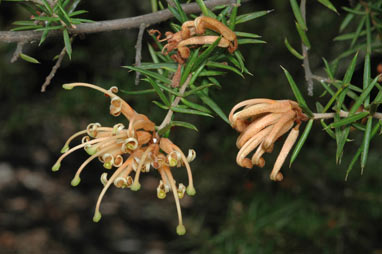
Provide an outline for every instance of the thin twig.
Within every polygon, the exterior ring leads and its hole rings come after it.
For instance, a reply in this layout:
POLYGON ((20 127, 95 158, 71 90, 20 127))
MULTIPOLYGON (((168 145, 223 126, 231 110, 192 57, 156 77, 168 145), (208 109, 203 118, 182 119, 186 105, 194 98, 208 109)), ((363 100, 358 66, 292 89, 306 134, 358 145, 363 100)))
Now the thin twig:
MULTIPOLYGON (((313 87, 312 72, 310 68, 308 52, 308 47, 302 42, 301 44, 303 56, 304 56, 303 63, 304 70, 305 74, 305 78, 308 85, 308 94, 309 96, 313 96, 313 87)), ((300 8, 303 19, 306 25, 306 0, 301 0, 300 8)))
POLYGON ((168 124, 169 124, 172 118, 173 112, 171 109, 171 107, 174 107, 178 105, 187 87, 188 86, 192 76, 191 73, 187 78, 186 80, 181 87, 179 91, 180 96, 177 96, 172 103, 168 112, 167 113, 164 119, 158 128, 158 131, 162 129, 168 124))
MULTIPOLYGON (((173 14, 167 9, 153 13, 127 18, 104 21, 100 21, 91 23, 85 23, 77 25, 75 29, 71 28, 67 30, 72 34, 84 34, 127 29, 138 28, 143 23, 150 25, 165 21, 173 17, 173 14)), ((7 43, 18 42, 27 42, 39 39, 41 38, 42 32, 30 31, 0 31, 0 40, 7 43)), ((201 12, 199 6, 195 3, 191 3, 189 4, 183 4, 182 8, 186 14, 201 12)), ((204 2, 209 9, 219 5, 227 4, 231 4, 231 0, 209 0, 204 2)), ((53 36, 58 36, 62 35, 62 31, 51 31, 48 35, 48 37, 53 36)), ((250 0, 244 0, 241 2, 246 2, 250 0)))
MULTIPOLYGON (((336 113, 314 113, 313 116, 314 116, 313 119, 330 119, 335 117, 336 113)), ((339 113, 339 116, 342 117, 347 117, 349 116, 349 112, 341 110, 339 113)), ((382 119, 382 113, 378 112, 377 112, 373 114, 373 117, 377 119, 382 119)), ((368 111, 363 111, 366 112, 368 111)))
POLYGON ((17 61, 17 60, 22 52, 24 44, 26 43, 24 42, 19 42, 18 41, 17 46, 11 59, 10 62, 13 63, 16 61, 17 61))
POLYGON ((64 57, 66 54, 66 47, 64 47, 60 53, 58 58, 49 75, 47 76, 45 81, 41 88, 41 92, 45 92, 46 91, 46 87, 51 83, 51 81, 55 75, 57 71, 61 65, 62 62, 64 57))
MULTIPOLYGON (((138 36, 137 37, 137 41, 135 47, 136 49, 135 64, 136 67, 141 65, 141 60, 142 44, 142 40, 144 31, 146 27, 145 23, 142 23, 139 28, 138 36)), ((135 86, 136 85, 138 85, 140 80, 140 72, 136 72, 135 86)))

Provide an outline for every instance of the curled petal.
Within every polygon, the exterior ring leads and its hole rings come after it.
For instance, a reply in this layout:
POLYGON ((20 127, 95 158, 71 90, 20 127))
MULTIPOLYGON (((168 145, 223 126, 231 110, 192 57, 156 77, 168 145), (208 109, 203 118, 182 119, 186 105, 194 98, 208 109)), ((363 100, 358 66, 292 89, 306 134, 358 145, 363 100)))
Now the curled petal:
POLYGON ((193 161, 196 157, 196 153, 194 149, 189 149, 187 157, 187 160, 189 163, 193 161))
POLYGON ((100 123, 92 123, 88 125, 86 129, 87 131, 87 133, 90 137, 95 138, 97 135, 97 129, 102 126, 101 125, 100 123))
POLYGON ((282 148, 277 158, 272 171, 270 175, 270 179, 276 181, 280 181, 284 178, 281 172, 279 172, 288 154, 296 141, 299 134, 299 130, 297 125, 297 129, 296 127, 291 130, 287 138, 284 143, 282 148))

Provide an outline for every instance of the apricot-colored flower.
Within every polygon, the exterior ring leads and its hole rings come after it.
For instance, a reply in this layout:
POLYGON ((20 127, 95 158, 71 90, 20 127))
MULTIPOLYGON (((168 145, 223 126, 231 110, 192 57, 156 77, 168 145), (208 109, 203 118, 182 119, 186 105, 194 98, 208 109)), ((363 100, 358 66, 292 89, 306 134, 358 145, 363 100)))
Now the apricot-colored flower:
POLYGON ((269 99, 252 99, 241 102, 234 106, 229 115, 229 120, 231 124, 240 134, 235 145, 240 149, 236 159, 237 164, 243 167, 252 168, 254 164, 260 167, 264 167, 265 161, 262 156, 266 152, 271 153, 275 142, 286 133, 291 130, 277 158, 272 171, 270 175, 270 179, 276 181, 280 181, 284 178, 280 170, 287 156, 294 144, 298 136, 300 123, 307 120, 307 116, 303 114, 301 109, 296 102, 289 100, 283 100, 277 101, 269 99), (246 157, 253 151, 252 159, 246 157), (236 113, 236 111, 244 106, 244 108, 236 113))
POLYGON ((111 170, 114 166, 116 169, 109 178, 106 172, 101 175, 101 181, 104 187, 99 196, 96 206, 93 219, 96 223, 101 219, 100 206, 102 200, 108 188, 113 184, 118 188, 129 188, 134 191, 138 191, 141 187, 139 180, 141 173, 148 173, 151 167, 158 170, 161 176, 157 190, 157 196, 161 199, 165 198, 167 192, 172 191, 174 195, 178 216, 179 223, 177 227, 177 233, 182 236, 186 231, 183 223, 179 199, 183 198, 184 194, 195 195, 195 189, 193 185, 192 173, 189 164, 195 157, 195 151, 190 149, 187 158, 180 149, 167 138, 162 138, 158 136, 155 130, 155 124, 144 115, 136 112, 123 100, 115 94, 118 91, 116 87, 107 90, 91 84, 83 83, 73 83, 62 86, 66 89, 71 89, 77 86, 82 86, 92 88, 101 91, 111 98, 110 112, 114 117, 122 114, 129 120, 129 124, 127 128, 120 122, 112 127, 103 127, 98 123, 89 124, 86 129, 78 132, 71 136, 67 141, 61 151, 63 154, 57 161, 52 168, 53 172, 59 170, 62 160, 71 153, 75 151, 83 148, 90 156, 78 169, 71 183, 73 186, 77 186, 81 180, 80 175, 86 165, 94 159, 98 158, 105 168, 111 170), (188 184, 187 188, 180 182, 177 187, 170 168, 184 166, 187 168, 188 180, 188 184), (70 142, 78 136, 82 136, 82 144, 69 148, 70 142))

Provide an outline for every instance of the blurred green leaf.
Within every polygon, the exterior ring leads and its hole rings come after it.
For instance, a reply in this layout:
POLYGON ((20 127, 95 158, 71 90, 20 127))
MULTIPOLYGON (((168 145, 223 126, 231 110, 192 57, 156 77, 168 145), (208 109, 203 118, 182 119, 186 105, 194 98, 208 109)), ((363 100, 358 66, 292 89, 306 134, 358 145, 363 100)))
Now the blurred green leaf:
POLYGON ((174 127, 177 126, 186 128, 194 130, 198 132, 198 130, 196 126, 190 123, 181 121, 171 121, 170 125, 172 126, 170 127, 174 127))
POLYGON ((63 31, 63 35, 66 51, 70 59, 71 59, 72 49, 71 45, 71 41, 69 37, 69 34, 67 29, 64 29, 63 31))
POLYGON ((145 75, 160 81, 164 82, 166 84, 171 84, 171 80, 166 77, 163 76, 155 72, 144 69, 139 67, 127 66, 122 66, 123 68, 127 68, 134 71, 139 72, 145 75))
POLYGON ((356 114, 355 114, 334 122, 329 125, 330 128, 337 128, 346 125, 352 124, 352 123, 357 121, 365 117, 370 113, 368 112, 361 112, 356 114))
MULTIPOLYGON (((242 2, 240 0, 236 0, 236 4, 232 9, 229 22, 229 28, 233 31, 235 29, 237 13, 238 9, 238 6, 240 6, 240 2, 242 2)), ((230 8, 226 8, 227 12, 229 9, 230 8)))
POLYGON ((349 112, 350 114, 354 114, 364 102, 369 95, 371 91, 374 87, 375 85, 378 81, 378 78, 381 76, 377 76, 368 86, 362 93, 359 97, 354 103, 349 112))
POLYGON ((238 24, 250 21, 251 20, 261 17, 273 11, 274 10, 267 10, 263 11, 259 11, 245 14, 237 16, 236 20, 236 24, 238 24))
POLYGON ((328 0, 318 0, 318 2, 319 2, 329 9, 333 11, 338 14, 338 12, 332 3, 328 0))
POLYGON ((36 59, 32 57, 22 53, 19 54, 19 55, 21 59, 22 59, 28 62, 36 64, 40 64, 40 62, 36 59))
POLYGON ((301 40, 306 47, 309 48, 311 47, 311 45, 305 31, 300 25, 297 21, 296 24, 295 22, 296 28, 301 39, 301 40))
POLYGON ((207 108, 201 105, 197 104, 185 99, 186 98, 181 98, 181 102, 185 105, 193 109, 194 109, 204 112, 211 114, 212 112, 207 108))
POLYGON ((361 163, 361 174, 362 174, 367 162, 367 160, 369 148, 371 137, 370 139, 371 134, 371 130, 373 118, 372 116, 369 116, 367 121, 366 128, 365 132, 362 146, 361 163))
POLYGON ((299 24, 302 29, 306 31, 307 29, 307 27, 305 23, 301 13, 300 8, 296 0, 290 0, 290 4, 292 8, 292 10, 296 19, 296 20, 299 24))
POLYGON ((301 60, 302 60, 305 58, 290 45, 286 37, 285 36, 284 43, 285 45, 289 51, 291 53, 296 57, 301 60))
POLYGON ((356 9, 349 8, 345 6, 343 6, 342 9, 352 14, 359 15, 366 15, 366 12, 364 11, 360 11, 356 9))
POLYGON ((280 66, 283 70, 287 79, 296 98, 300 106, 305 110, 308 115, 312 117, 313 115, 312 111, 308 107, 306 102, 291 75, 290 74, 284 67, 280 66))
POLYGON ((121 89, 121 92, 129 95, 138 95, 151 93, 155 93, 155 89, 137 90, 139 91, 137 91, 125 90, 121 89))
POLYGON ((239 39, 237 40, 239 45, 248 44, 262 44, 266 43, 266 41, 255 39, 239 39))
POLYGON ((220 63, 210 61, 206 63, 206 66, 211 67, 224 69, 229 70, 234 72, 240 76, 244 78, 243 74, 240 71, 233 67, 226 64, 220 63))
POLYGON ((192 109, 189 109, 183 108, 179 106, 172 106, 171 109, 172 110, 175 112, 187 114, 200 115, 204 116, 213 117, 212 115, 205 112, 200 111, 192 109))
POLYGON ((362 16, 360 23, 359 21, 358 25, 351 42, 350 48, 353 48, 357 40, 358 39, 363 28, 366 20, 366 16, 364 16, 363 18, 362 16))
POLYGON ((315 119, 310 119, 307 124, 303 133, 299 139, 295 147, 291 156, 289 167, 291 167, 292 163, 294 162, 298 155, 308 136, 311 130, 314 120, 315 119))
POLYGON ((261 38, 261 36, 256 34, 252 33, 241 32, 235 31, 235 34, 238 36, 236 37, 241 37, 256 38, 261 38))
MULTIPOLYGON (((346 172, 345 181, 347 181, 349 173, 350 173, 353 167, 357 161, 361 154, 364 148, 364 144, 362 144, 358 149, 351 162, 348 167, 347 171, 346 172)), ((372 130, 369 137, 369 141, 374 138, 374 137, 377 133, 381 126, 381 124, 379 121, 372 129, 372 130)))
POLYGON ((227 117, 219 106, 210 98, 202 93, 198 93, 198 95, 203 102, 204 103, 208 106, 220 117, 227 123, 230 125, 230 123, 227 117))
POLYGON ((170 106, 171 104, 164 93, 163 92, 160 88, 156 83, 156 82, 149 77, 147 77, 148 82, 150 83, 158 95, 165 105, 170 106))

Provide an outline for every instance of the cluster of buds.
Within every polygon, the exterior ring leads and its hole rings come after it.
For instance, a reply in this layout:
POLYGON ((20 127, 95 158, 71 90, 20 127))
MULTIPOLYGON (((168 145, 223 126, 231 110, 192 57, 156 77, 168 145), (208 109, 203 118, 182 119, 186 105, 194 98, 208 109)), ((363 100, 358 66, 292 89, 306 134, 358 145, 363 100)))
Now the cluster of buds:
POLYGON ((172 191, 174 196, 177 210, 179 223, 177 227, 177 233, 182 236, 186 231, 182 221, 182 217, 179 199, 183 198, 185 193, 191 196, 195 194, 191 169, 189 163, 194 159, 196 155, 194 150, 190 150, 187 158, 179 147, 174 144, 167 138, 159 137, 155 130, 155 124, 143 114, 139 114, 132 109, 126 102, 115 94, 119 91, 115 86, 107 90, 91 84, 83 83, 73 83, 62 86, 69 90, 75 87, 80 86, 92 88, 102 92, 111 98, 110 112, 114 117, 122 114, 129 120, 129 124, 127 128, 121 123, 117 124, 112 127, 103 127, 98 123, 89 124, 86 129, 78 132, 71 136, 67 141, 61 151, 63 153, 51 169, 58 172, 62 160, 71 153, 75 151, 83 148, 90 156, 78 169, 71 183, 74 187, 80 183, 80 175, 86 165, 94 159, 98 158, 105 168, 109 170, 115 167, 116 169, 109 178, 106 172, 101 175, 101 181, 104 187, 99 196, 96 206, 93 219, 96 223, 101 219, 100 206, 102 200, 109 187, 113 184, 118 188, 129 188, 134 191, 139 190, 141 186, 139 180, 140 174, 149 172, 151 167, 159 171, 161 177, 157 189, 157 194, 158 198, 163 199, 169 191, 172 191), (188 180, 188 186, 186 187, 181 183, 177 186, 170 169, 172 167, 180 167, 185 166, 187 170, 188 180), (74 138, 82 136, 82 143, 69 149, 70 143, 74 138))
POLYGON ((251 99, 239 103, 233 107, 229 116, 229 120, 233 128, 237 130, 240 134, 235 145, 240 149, 236 159, 237 164, 242 167, 251 168, 255 165, 260 167, 264 167, 265 163, 263 156, 264 153, 271 153, 275 142, 282 136, 290 130, 290 132, 284 143, 282 148, 277 158, 272 171, 270 175, 270 179, 276 181, 281 181, 283 176, 280 170, 289 152, 293 146, 299 134, 299 127, 302 121, 306 121, 307 117, 295 101, 287 100, 283 100, 277 101, 269 99, 251 99), (252 159, 246 157, 253 151, 252 159), (236 111, 241 108, 243 110, 236 111))
POLYGON ((158 34, 157 38, 159 42, 166 41, 168 42, 163 48, 162 53, 166 55, 176 49, 178 54, 172 55, 172 58, 179 63, 183 63, 190 55, 190 49, 187 47, 211 44, 213 43, 220 37, 216 35, 205 35, 207 29, 220 34, 222 37, 217 45, 220 47, 227 48, 230 53, 234 52, 238 46, 237 38, 235 33, 225 25, 212 17, 201 16, 191 21, 187 21, 182 24, 181 30, 175 33, 169 32, 165 32, 165 39, 160 39, 161 33, 157 30, 150 30, 149 34, 158 34))

